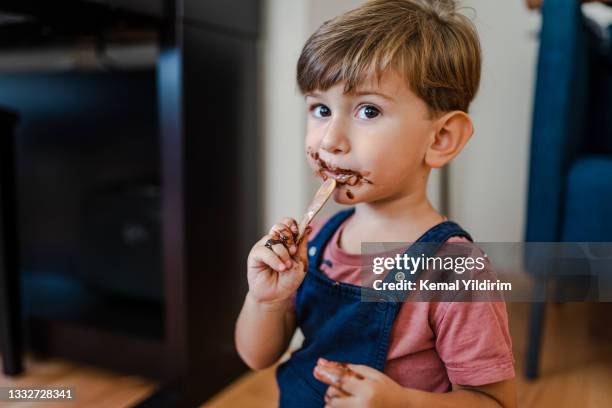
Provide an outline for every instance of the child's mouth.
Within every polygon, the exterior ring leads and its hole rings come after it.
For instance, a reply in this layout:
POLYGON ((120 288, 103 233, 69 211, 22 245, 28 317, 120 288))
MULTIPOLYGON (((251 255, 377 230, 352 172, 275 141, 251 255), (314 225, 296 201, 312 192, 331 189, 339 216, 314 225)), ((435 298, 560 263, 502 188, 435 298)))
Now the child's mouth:
POLYGON ((358 175, 349 173, 347 173, 325 169, 320 169, 319 172, 324 179, 330 177, 336 180, 340 184, 345 184, 351 186, 356 185, 358 180, 358 175))
POLYGON ((373 183, 364 176, 367 175, 354 170, 342 168, 330 165, 320 158, 318 152, 307 152, 316 163, 318 167, 316 171, 317 176, 321 177, 325 180, 329 177, 335 179, 338 184, 353 186, 364 183, 371 184, 373 183))

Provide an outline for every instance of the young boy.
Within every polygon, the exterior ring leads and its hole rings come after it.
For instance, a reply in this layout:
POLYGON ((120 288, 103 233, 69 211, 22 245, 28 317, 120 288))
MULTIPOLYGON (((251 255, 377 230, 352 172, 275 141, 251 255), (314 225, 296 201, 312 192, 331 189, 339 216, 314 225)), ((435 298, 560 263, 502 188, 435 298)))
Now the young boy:
POLYGON ((322 25, 308 40, 298 61, 297 80, 309 108, 305 145, 307 159, 318 176, 335 178, 339 185, 334 192, 334 201, 353 206, 316 227, 296 246, 297 223, 289 217, 279 222, 250 250, 247 272, 249 289, 236 329, 236 346, 247 365, 257 370, 272 365, 283 355, 297 327, 305 334, 304 344, 277 370, 281 406, 292 407, 434 407, 516 407, 513 358, 504 302, 363 302, 360 296, 361 242, 471 242, 470 236, 456 224, 448 221, 433 208, 425 194, 430 169, 444 166, 457 156, 474 132, 467 110, 479 86, 481 59, 479 41, 473 24, 457 11, 454 0, 373 0, 322 25), (329 360, 346 362, 354 375, 341 375, 329 385, 317 380, 325 377, 338 366, 329 360))

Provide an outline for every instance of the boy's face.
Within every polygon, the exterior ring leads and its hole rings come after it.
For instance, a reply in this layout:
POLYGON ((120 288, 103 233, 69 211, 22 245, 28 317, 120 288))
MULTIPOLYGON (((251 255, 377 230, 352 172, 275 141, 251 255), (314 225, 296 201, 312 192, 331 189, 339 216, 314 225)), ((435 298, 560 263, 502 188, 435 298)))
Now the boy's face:
POLYGON ((366 81, 352 94, 343 94, 344 83, 340 83, 325 91, 315 91, 306 95, 308 110, 306 149, 308 161, 313 170, 322 178, 332 177, 339 181, 339 185, 334 194, 335 201, 344 204, 354 204, 360 202, 372 202, 399 198, 424 191, 429 170, 424 161, 425 154, 435 135, 434 122, 429 116, 426 104, 411 91, 403 79, 394 71, 388 71, 381 78, 380 83, 375 80, 366 81))

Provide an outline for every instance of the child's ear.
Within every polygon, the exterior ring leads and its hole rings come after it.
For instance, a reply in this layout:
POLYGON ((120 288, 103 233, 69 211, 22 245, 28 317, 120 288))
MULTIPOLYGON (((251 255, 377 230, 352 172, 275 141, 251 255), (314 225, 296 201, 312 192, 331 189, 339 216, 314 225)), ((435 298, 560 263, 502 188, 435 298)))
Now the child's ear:
POLYGON ((452 111, 435 120, 434 125, 435 134, 434 139, 426 152, 425 159, 426 164, 432 168, 438 168, 442 167, 455 157, 459 153, 470 138, 474 131, 472 120, 465 112, 459 111, 452 111))

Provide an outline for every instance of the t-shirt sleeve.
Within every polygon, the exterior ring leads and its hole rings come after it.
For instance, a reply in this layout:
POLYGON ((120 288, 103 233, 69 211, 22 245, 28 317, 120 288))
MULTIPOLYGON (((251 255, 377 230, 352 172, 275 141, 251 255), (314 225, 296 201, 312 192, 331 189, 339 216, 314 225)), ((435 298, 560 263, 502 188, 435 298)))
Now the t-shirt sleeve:
POLYGON ((497 382, 515 377, 511 339, 508 326, 508 317, 505 302, 449 302, 436 329, 436 347, 440 357, 446 366, 448 377, 453 384, 475 386, 497 382))

